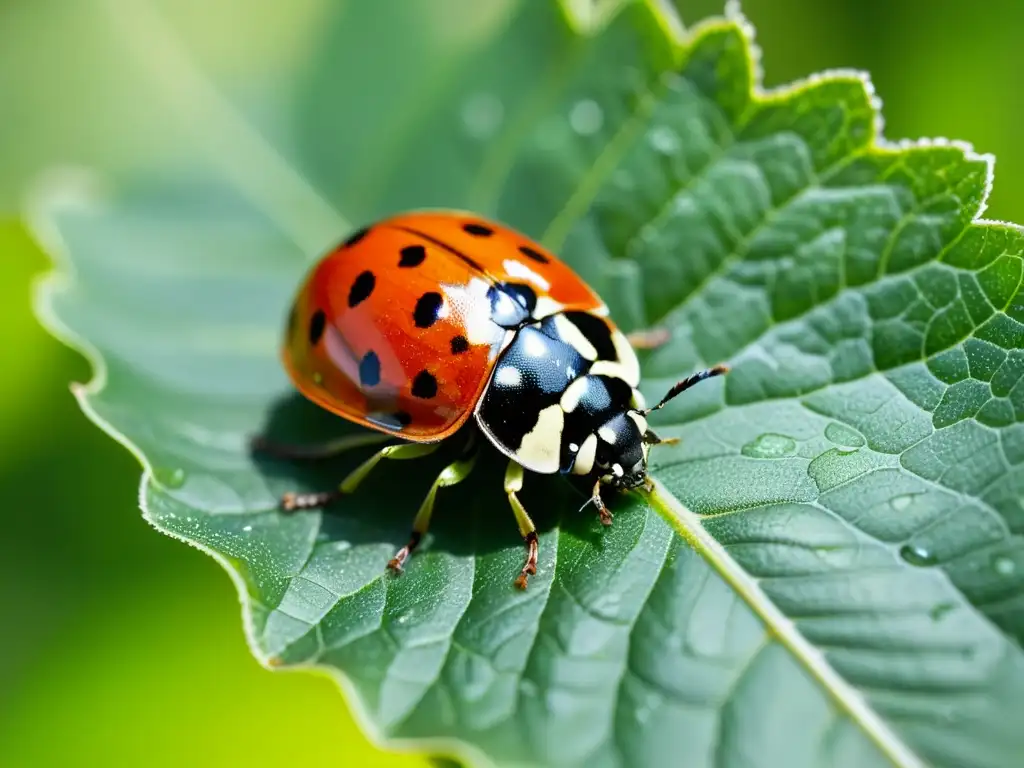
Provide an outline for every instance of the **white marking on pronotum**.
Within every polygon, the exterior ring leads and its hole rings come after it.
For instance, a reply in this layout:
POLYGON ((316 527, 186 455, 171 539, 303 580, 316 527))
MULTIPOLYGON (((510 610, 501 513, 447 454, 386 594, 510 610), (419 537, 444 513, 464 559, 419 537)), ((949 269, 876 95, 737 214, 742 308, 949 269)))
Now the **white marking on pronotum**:
POLYGON ((624 334, 617 330, 612 330, 611 338, 616 351, 617 360, 598 360, 594 362, 589 371, 590 375, 603 375, 621 379, 635 389, 639 385, 640 377, 639 360, 624 334))
POLYGON ((646 409, 646 399, 640 391, 634 388, 632 393, 631 406, 641 411, 646 409))
POLYGON ((597 350, 576 325, 566 318, 564 314, 554 316, 554 325, 560 337, 571 346, 583 357, 589 360, 596 360, 598 355, 597 350))
POLYGON ((618 361, 622 366, 627 375, 623 377, 634 388, 639 385, 640 375, 640 370, 639 361, 634 350, 625 335, 620 331, 613 329, 611 336, 617 355, 618 361))
POLYGON ((539 473, 554 473, 558 471, 560 463, 561 436, 564 423, 563 411, 559 405, 555 404, 541 410, 534 428, 524 436, 516 452, 516 459, 526 468, 539 473))
POLYGON ((642 414, 630 411, 631 412, 627 412, 627 416, 632 419, 637 426, 641 434, 646 433, 648 425, 646 419, 642 414))
POLYGON ((550 282, 541 275, 529 268, 525 263, 511 259, 507 259, 503 261, 503 266, 506 272, 515 277, 526 280, 530 282, 545 291, 550 288, 550 282))
POLYGON ((520 385, 522 378, 520 370, 513 365, 504 365, 498 369, 495 375, 495 380, 498 385, 509 387, 516 387, 520 385))
POLYGON ((604 442, 614 445, 616 441, 616 432, 609 427, 603 426, 598 429, 597 434, 604 442))
POLYGON ((578 475, 584 475, 588 474, 592 471, 595 459, 597 446, 597 435, 591 434, 585 439, 578 452, 573 466, 572 473, 578 475))
POLYGON ((589 386, 588 377, 584 376, 576 379, 569 385, 563 393, 560 399, 560 406, 564 412, 569 413, 574 411, 582 398, 586 393, 589 386))
POLYGON ((627 368, 617 361, 599 360, 593 363, 588 372, 589 375, 598 376, 606 376, 612 378, 618 378, 628 383, 632 386, 636 385, 629 380, 630 372, 627 368))
POLYGON ((537 358, 546 356, 548 352, 548 347, 540 337, 532 333, 524 335, 523 350, 526 355, 537 358))

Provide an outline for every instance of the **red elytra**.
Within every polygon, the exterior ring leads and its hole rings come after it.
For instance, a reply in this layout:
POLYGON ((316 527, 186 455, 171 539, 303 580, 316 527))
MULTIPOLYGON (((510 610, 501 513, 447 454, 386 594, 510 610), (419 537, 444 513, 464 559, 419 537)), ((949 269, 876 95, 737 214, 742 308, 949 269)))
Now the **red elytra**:
POLYGON ((557 256, 514 229, 463 211, 428 211, 399 214, 359 231, 319 261, 306 276, 293 305, 282 355, 285 367, 298 391, 318 405, 358 424, 416 442, 437 442, 455 433, 470 416, 486 385, 508 331, 493 324, 487 289, 496 282, 525 282, 535 289, 539 311, 546 304, 553 311, 578 310, 607 315, 603 301, 557 256))

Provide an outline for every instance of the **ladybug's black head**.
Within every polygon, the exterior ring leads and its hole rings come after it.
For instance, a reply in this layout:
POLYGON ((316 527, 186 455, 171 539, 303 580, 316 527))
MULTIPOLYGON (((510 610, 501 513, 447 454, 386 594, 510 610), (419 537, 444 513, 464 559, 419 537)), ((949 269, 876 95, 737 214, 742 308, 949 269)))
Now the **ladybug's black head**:
POLYGON ((627 489, 637 487, 645 483, 647 471, 648 445, 644 438, 647 431, 647 424, 644 415, 638 411, 633 410, 614 416, 597 430, 597 448, 594 465, 602 483, 617 488, 627 489))

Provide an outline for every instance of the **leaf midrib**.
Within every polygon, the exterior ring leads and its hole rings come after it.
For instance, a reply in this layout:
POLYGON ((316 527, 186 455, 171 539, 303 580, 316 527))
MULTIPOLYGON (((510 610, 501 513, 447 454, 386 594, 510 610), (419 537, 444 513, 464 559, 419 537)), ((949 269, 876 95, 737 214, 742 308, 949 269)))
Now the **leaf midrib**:
POLYGON ((679 502, 658 479, 654 479, 654 489, 649 493, 643 493, 649 503, 697 553, 701 555, 763 622, 768 633, 784 647, 790 655, 797 659, 818 684, 893 764, 902 768, 924 768, 924 763, 894 733, 868 704, 865 697, 836 672, 821 653, 799 632, 794 622, 782 613, 761 589, 753 578, 745 572, 703 525, 699 517, 679 502))

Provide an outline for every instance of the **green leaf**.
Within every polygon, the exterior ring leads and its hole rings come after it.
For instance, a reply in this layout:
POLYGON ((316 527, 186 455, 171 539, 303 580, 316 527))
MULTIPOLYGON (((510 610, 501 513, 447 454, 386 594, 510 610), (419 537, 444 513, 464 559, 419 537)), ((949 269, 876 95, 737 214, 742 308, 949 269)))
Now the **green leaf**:
POLYGON ((154 527, 209 551, 237 581, 253 652, 266 664, 329 667, 360 705, 367 728, 391 743, 452 753, 472 762, 560 765, 1013 766, 1024 749, 1018 714, 1024 704, 1024 472, 1024 382, 1021 229, 979 220, 991 175, 990 160, 950 141, 893 145, 881 140, 870 84, 861 73, 829 73, 769 94, 761 90, 746 23, 734 15, 682 30, 665 3, 606 4, 587 20, 552 3, 395 0, 387 24, 380 4, 344 4, 295 99, 297 132, 276 149, 179 59, 165 29, 139 9, 137 52, 154 57, 179 109, 194 101, 200 117, 194 166, 115 184, 110 194, 84 196, 62 186, 36 208, 36 233, 64 264, 39 293, 39 311, 52 331, 89 354, 98 375, 78 396, 86 412, 143 461, 142 504, 154 527), (727 360, 734 372, 703 384, 658 413, 658 432, 683 437, 682 446, 655 451, 656 492, 614 500, 615 524, 605 531, 560 481, 530 476, 522 498, 541 528, 541 568, 525 594, 511 588, 523 552, 500 485, 501 462, 492 456, 467 483, 442 491, 430 536, 400 579, 383 573, 441 460, 382 467, 331 512, 284 516, 274 509, 280 492, 329 488, 365 454, 305 467, 252 460, 245 441, 260 429, 305 442, 351 429, 293 395, 276 359, 283 314, 309 261, 351 227, 393 210, 436 205, 471 208, 507 221, 557 249, 606 297, 623 327, 666 324, 674 340, 644 357, 645 393, 653 396, 696 367, 727 360), (458 33, 435 21, 463 19, 458 33), (327 202, 302 184, 311 177, 327 202))

